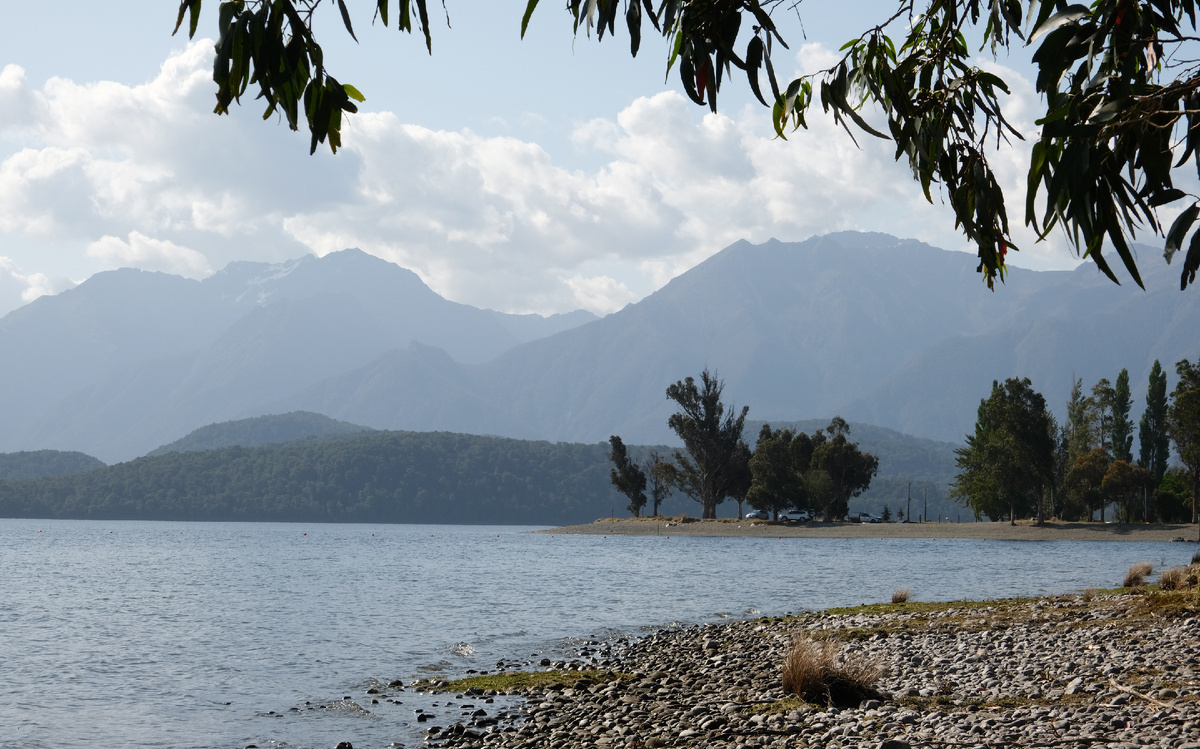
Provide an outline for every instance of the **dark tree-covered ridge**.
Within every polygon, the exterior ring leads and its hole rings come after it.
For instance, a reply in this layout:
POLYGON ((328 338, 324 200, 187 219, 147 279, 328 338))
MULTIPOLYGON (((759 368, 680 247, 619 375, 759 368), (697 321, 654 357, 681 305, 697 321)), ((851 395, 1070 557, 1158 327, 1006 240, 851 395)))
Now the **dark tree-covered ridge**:
POLYGON ((16 480, 75 474, 106 467, 104 463, 96 458, 81 452, 68 452, 53 450, 39 450, 0 454, 0 480, 16 480))
POLYGON ((0 517, 103 519, 427 523, 478 523, 552 525, 592 521, 613 511, 606 445, 525 441, 447 433, 379 432, 252 448, 237 447, 147 457, 82 474, 23 481, 0 481, 0 517))

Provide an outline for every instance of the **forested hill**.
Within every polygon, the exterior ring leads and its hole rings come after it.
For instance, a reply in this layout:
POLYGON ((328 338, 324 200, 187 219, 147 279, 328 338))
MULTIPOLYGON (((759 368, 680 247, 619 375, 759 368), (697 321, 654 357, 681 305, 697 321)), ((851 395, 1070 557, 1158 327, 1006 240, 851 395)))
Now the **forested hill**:
POLYGON ((315 438, 375 431, 367 427, 336 420, 317 413, 302 411, 296 411, 285 414, 264 416, 212 424, 197 429, 180 439, 151 451, 147 456, 156 456, 174 452, 202 451, 234 446, 253 447, 286 442, 307 438, 315 438))
POLYGON ((104 463, 98 459, 80 452, 69 452, 53 450, 39 450, 0 454, 0 479, 27 479, 79 473, 105 467, 104 463))
MULTIPOLYGON (((556 525, 590 522, 600 517, 627 515, 627 500, 610 485, 608 444, 555 443, 439 432, 371 432, 319 437, 308 436, 289 443, 164 453, 110 466, 86 455, 46 452, 0 455, 0 508, 0 517, 119 519, 504 524, 556 525)), ((851 434, 880 456, 880 473, 867 493, 852 502, 850 510, 880 513, 885 503, 895 511, 907 493, 929 501, 930 517, 962 512, 945 498, 947 447, 859 424, 851 434)), ((663 514, 696 514, 699 508, 691 499, 676 493, 662 507, 663 514)), ((257 419, 223 425, 210 435, 236 436, 257 419)), ((652 448, 630 445, 631 457, 640 463, 652 448)), ((719 516, 736 516, 736 502, 720 505, 719 516)), ((792 425, 810 432, 825 424, 803 422, 792 425)), ((669 456, 671 448, 658 446, 659 453, 669 456)))
POLYGON ((146 457, 82 474, 20 481, 0 481, 0 517, 254 521, 525 524, 550 525, 586 522, 621 511, 625 504, 610 485, 606 445, 538 442, 447 433, 374 432, 253 448, 238 447, 146 457))

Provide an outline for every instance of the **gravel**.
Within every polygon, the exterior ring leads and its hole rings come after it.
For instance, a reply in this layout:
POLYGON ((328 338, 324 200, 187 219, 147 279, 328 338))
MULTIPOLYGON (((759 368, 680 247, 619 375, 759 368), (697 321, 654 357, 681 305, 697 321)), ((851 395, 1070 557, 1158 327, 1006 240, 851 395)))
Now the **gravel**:
POLYGON ((1196 619, 1155 617, 1142 606, 1142 595, 1070 596, 1020 601, 959 604, 925 610, 921 604, 896 607, 886 613, 819 613, 662 630, 644 638, 616 642, 564 667, 568 670, 598 669, 627 676, 614 679, 584 679, 570 686, 527 691, 525 709, 494 716, 481 709, 467 721, 426 730, 426 743, 443 747, 554 748, 755 747, 822 747, 826 749, 909 749, 920 746, 1140 747, 1200 749, 1200 644, 1196 619), (867 658, 883 665, 886 673, 876 686, 885 696, 846 709, 802 703, 783 692, 780 667, 796 636, 837 640, 844 656, 867 658))

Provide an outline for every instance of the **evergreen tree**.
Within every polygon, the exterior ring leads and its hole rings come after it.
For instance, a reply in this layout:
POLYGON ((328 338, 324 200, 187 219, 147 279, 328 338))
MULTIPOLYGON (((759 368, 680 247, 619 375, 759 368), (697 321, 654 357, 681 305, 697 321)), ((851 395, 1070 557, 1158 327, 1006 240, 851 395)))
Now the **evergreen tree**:
POLYGON ((850 426, 840 417, 835 416, 827 429, 825 439, 813 449, 811 467, 825 472, 829 477, 830 489, 823 507, 824 520, 828 521, 835 517, 843 517, 848 511, 849 500, 865 491, 878 470, 878 458, 859 449, 858 444, 849 441, 850 426))
POLYGON ((614 464, 610 474, 611 483, 623 494, 631 500, 627 509, 636 517, 640 517, 641 509, 646 506, 647 498, 645 492, 647 480, 646 474, 639 465, 630 460, 627 450, 620 437, 613 435, 610 439, 610 458, 614 464))
POLYGON ((772 512, 777 521, 779 512, 804 503, 804 492, 803 474, 808 465, 797 466, 793 459, 792 444, 796 436, 790 429, 772 430, 769 424, 763 424, 749 465, 752 473, 752 484, 746 498, 750 505, 756 509, 772 512))
POLYGON ((1051 421, 1042 396, 1033 389, 1029 379, 1008 378, 1003 385, 994 380, 991 395, 980 402, 975 433, 967 436, 967 446, 956 450, 956 459, 960 472, 951 488, 951 495, 972 509, 977 518, 984 515, 994 520, 1006 515, 1013 524, 1018 514, 1037 514, 1041 523, 1041 499, 1044 487, 1052 479, 1054 440, 1051 421))
POLYGON ((740 459, 749 455, 748 447, 743 450, 742 434, 748 407, 743 407, 739 415, 725 414, 725 407, 721 399, 724 383, 706 369, 701 373, 701 387, 690 377, 667 387, 667 397, 679 404, 680 410, 669 418, 668 424, 683 442, 686 452, 676 450, 677 487, 702 505, 702 519, 716 518, 716 505, 737 490, 745 469, 740 459))
POLYGON ((1150 373, 1146 403, 1146 407, 1139 424, 1139 464, 1151 473, 1155 485, 1161 483, 1167 471, 1169 455, 1169 438, 1167 426, 1167 379, 1159 361, 1155 360, 1150 373))
POLYGON ((676 470, 674 465, 664 460, 658 452, 652 451, 649 458, 643 468, 648 478, 650 489, 650 499, 652 506, 652 517, 658 517, 661 503, 673 493, 676 479, 676 470))

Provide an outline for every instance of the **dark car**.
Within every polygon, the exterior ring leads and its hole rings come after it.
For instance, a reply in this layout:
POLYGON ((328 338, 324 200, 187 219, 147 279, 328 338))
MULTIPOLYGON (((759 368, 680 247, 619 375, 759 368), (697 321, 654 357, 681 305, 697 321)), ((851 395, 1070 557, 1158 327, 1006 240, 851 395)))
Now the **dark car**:
POLYGON ((755 519, 764 520, 770 520, 770 514, 764 510, 753 510, 745 514, 744 519, 749 520, 755 519))

